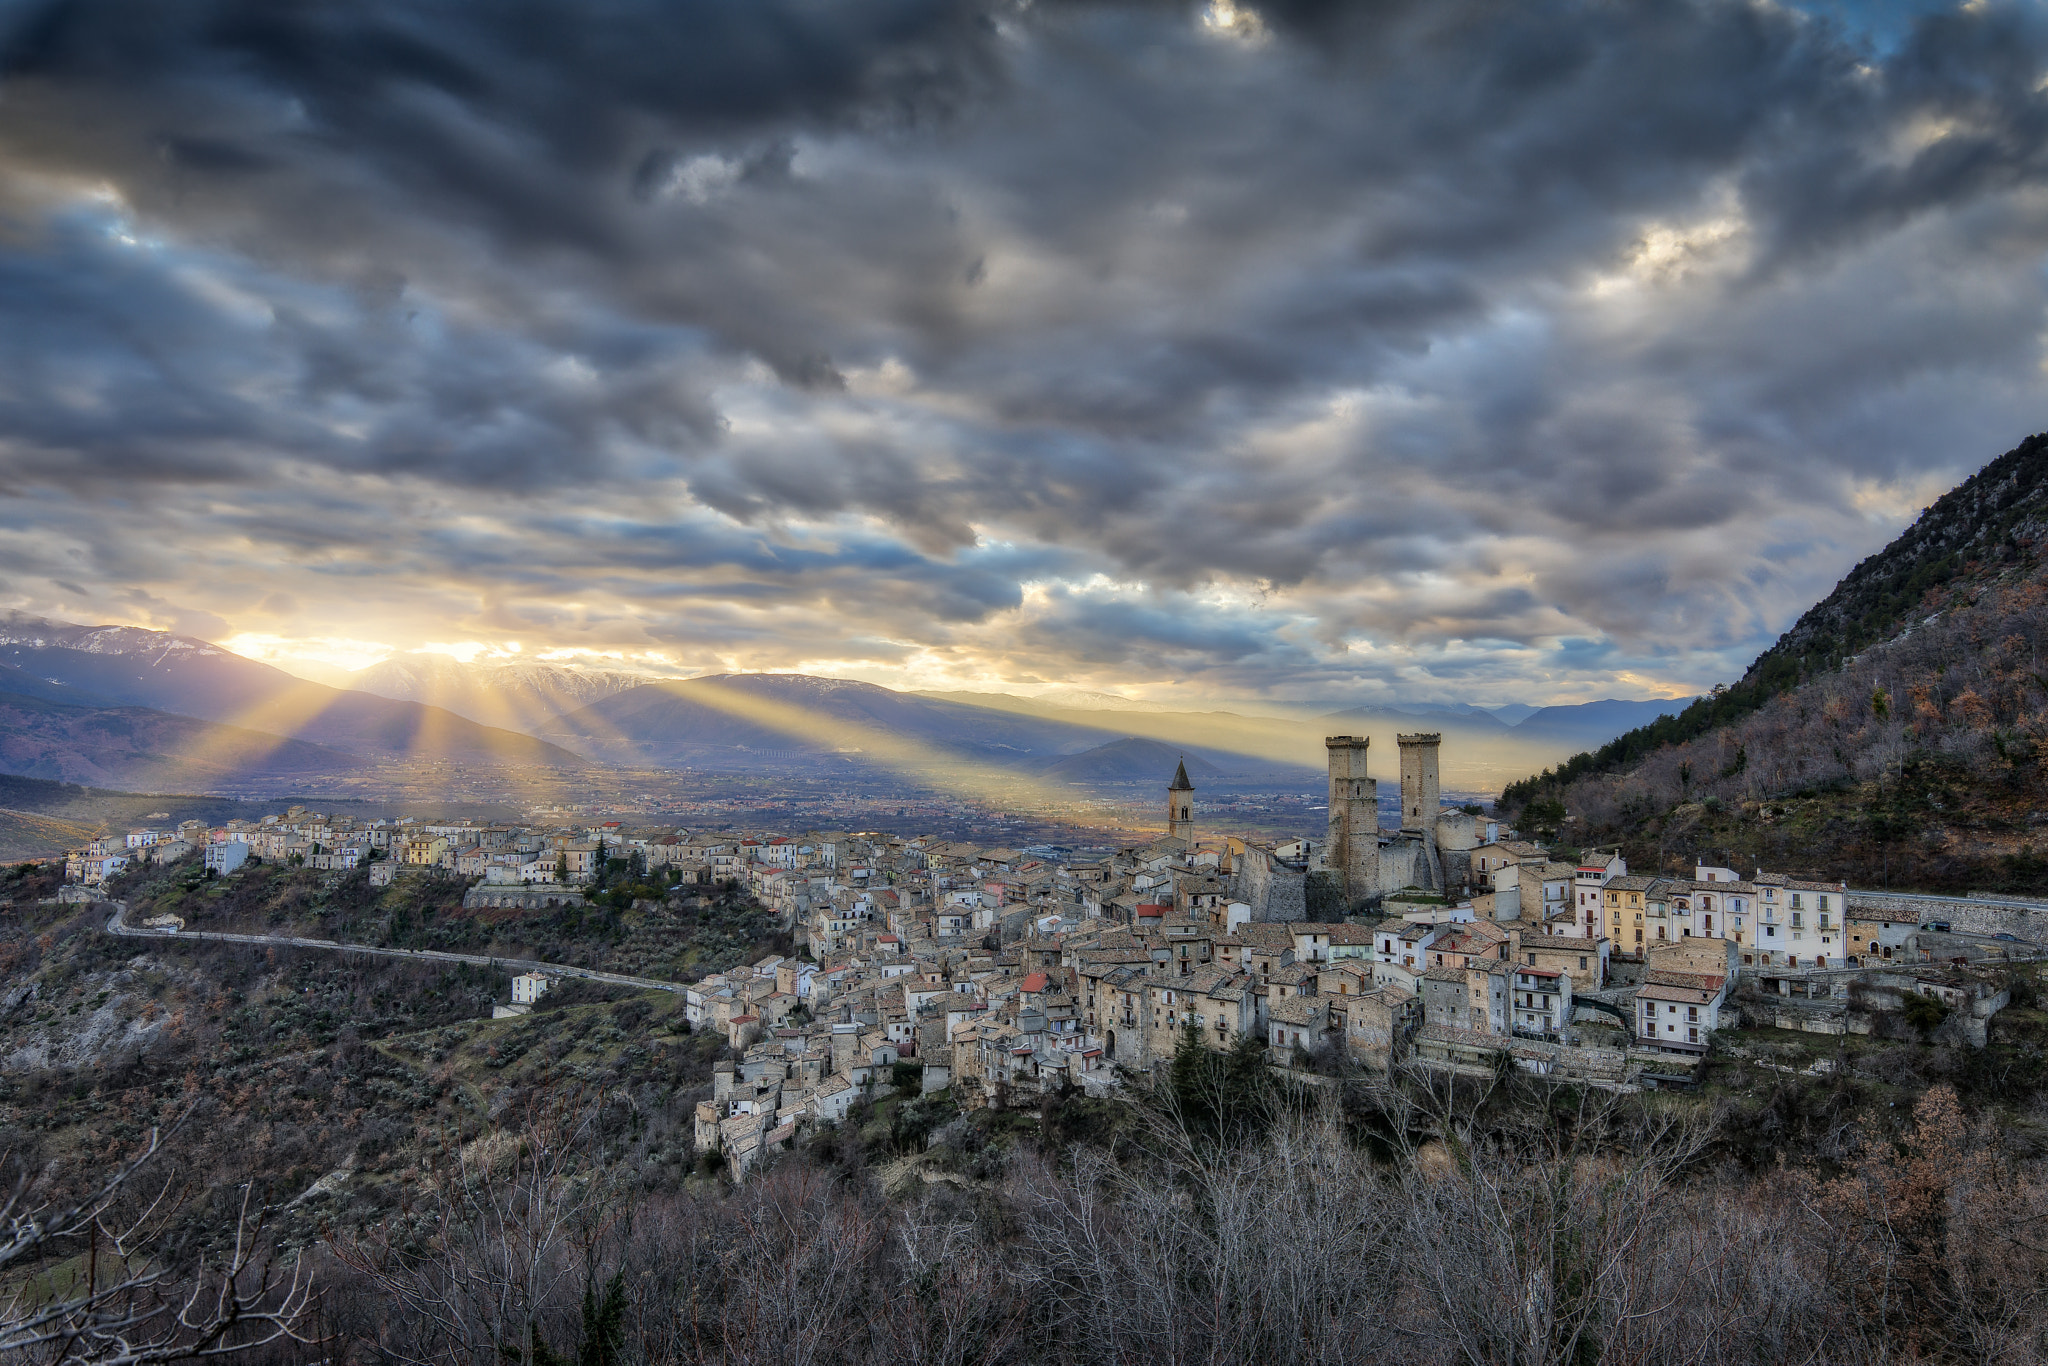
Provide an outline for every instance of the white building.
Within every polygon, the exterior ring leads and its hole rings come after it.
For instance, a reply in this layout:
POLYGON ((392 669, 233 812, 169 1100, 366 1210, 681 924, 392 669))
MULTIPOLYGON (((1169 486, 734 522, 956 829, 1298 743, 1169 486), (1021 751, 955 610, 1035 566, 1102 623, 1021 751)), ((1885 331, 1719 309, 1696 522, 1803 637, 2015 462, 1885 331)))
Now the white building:
POLYGON ((243 840, 232 840, 228 842, 207 845, 204 854, 206 870, 219 875, 230 873, 241 867, 250 856, 250 845, 243 840))
POLYGON ((1546 1036, 1558 1033, 1570 1019, 1572 1012, 1573 983, 1569 975, 1557 970, 1528 965, 1516 965, 1510 988, 1510 1010, 1513 1029, 1546 1036))
POLYGON ((1718 1013, 1725 994, 1725 985, 1682 985, 1667 981, 1653 981, 1638 990, 1636 1000, 1639 1045, 1671 1052, 1704 1054, 1711 1034, 1719 1025, 1718 1013))
POLYGON ((530 1006, 538 1001, 549 989, 549 979, 535 970, 512 978, 512 1004, 530 1006))

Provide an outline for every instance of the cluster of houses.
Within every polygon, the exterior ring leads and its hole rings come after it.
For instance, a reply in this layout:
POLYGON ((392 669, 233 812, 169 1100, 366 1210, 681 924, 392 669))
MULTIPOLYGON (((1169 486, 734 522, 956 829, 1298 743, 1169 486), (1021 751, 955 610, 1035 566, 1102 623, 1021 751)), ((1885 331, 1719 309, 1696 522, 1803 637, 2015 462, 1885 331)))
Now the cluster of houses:
POLYGON ((606 858, 637 856, 649 870, 674 869, 683 881, 706 883, 835 863, 838 845, 832 836, 815 843, 774 836, 727 835, 693 840, 685 830, 630 830, 617 820, 588 826, 481 824, 467 819, 441 822, 405 818, 365 821, 294 806, 281 813, 214 826, 196 820, 100 838, 66 856, 67 881, 95 888, 135 864, 172 863, 200 851, 209 870, 230 873, 252 858, 337 872, 373 864, 373 882, 384 883, 408 874, 445 874, 471 879, 488 886, 574 886, 591 881, 606 858))
MULTIPOLYGON (((735 883, 787 918, 800 950, 690 983, 684 1005, 692 1026, 726 1036, 736 1054, 697 1113, 696 1143, 741 1170, 810 1123, 835 1122, 878 1087, 948 1090, 967 1109, 1070 1086, 1097 1093, 1160 1069, 1190 1037, 1214 1051, 1258 1046, 1271 1065, 1315 1073, 1398 1064, 1491 1071, 1503 1066, 1612 1084, 1686 1073, 1705 1051, 1743 974, 1821 973, 1916 958, 1912 915, 1857 908, 1847 887, 1701 864, 1692 878, 1634 877, 1619 854, 1590 853, 1568 864, 1468 809, 1442 809, 1435 782, 1436 736, 1402 736, 1403 828, 1380 831, 1361 737, 1331 739, 1332 836, 1327 841, 1201 838, 1184 766, 1166 789, 1167 835, 1094 858, 885 834, 705 832, 631 826, 351 820, 297 807, 259 821, 137 830, 71 855, 70 876, 89 887, 136 861, 170 861, 202 851, 209 868, 231 874, 251 856, 340 872, 368 863, 374 882, 412 875, 467 878, 469 905, 575 901, 608 858, 629 858, 675 892, 735 883)), ((530 974, 501 1013, 524 1014, 547 988, 530 974)))
POLYGON ((1492 919, 1534 921, 1569 933, 1608 939, 1615 954, 1639 959, 1674 941, 1697 938, 1727 941, 1739 967, 1826 970, 1880 965, 1907 951, 1921 919, 1890 904, 1897 897, 1853 893, 1845 883, 1805 881, 1759 871, 1746 877, 1731 868, 1700 864, 1692 878, 1629 875, 1621 855, 1590 853, 1575 863, 1556 862, 1541 846, 1508 840, 1474 850, 1475 911, 1492 919))

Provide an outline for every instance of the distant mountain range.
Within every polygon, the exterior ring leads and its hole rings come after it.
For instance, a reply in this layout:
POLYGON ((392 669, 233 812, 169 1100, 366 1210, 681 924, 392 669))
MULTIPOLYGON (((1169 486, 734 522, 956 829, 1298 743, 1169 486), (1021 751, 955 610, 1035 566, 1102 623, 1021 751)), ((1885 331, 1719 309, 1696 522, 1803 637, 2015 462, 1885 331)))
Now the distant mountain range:
POLYGON ((1200 755, 1154 740, 1128 737, 1047 763, 1038 771, 1043 778, 1086 786, 1098 783, 1132 784, 1149 782, 1164 786, 1178 764, 1184 764, 1192 782, 1199 786, 1226 781, 1232 775, 1200 755))
POLYGON ((91 627, 14 614, 0 619, 0 692, 12 709, 0 722, 0 765, 5 771, 128 786, 141 784, 212 788, 288 773, 343 772, 380 760, 402 759, 553 768, 588 766, 583 757, 525 734, 484 725, 437 707, 312 683, 204 641, 130 627, 91 627), (132 734, 134 746, 106 745, 93 738, 132 734))
MULTIPOLYGON (((538 728, 539 735, 566 747, 624 764, 746 766, 830 756, 840 762, 908 770, 936 763, 966 763, 1036 772, 1053 781, 1107 783, 1148 780, 1141 764, 1185 753, 1197 757, 1210 781, 1300 780, 1324 764, 1322 737, 1338 728, 1376 734, 1392 764, 1393 733, 1426 728, 1446 735, 1448 771, 1474 787, 1530 756, 1548 756, 1676 708, 1676 703, 1614 701, 1532 710, 1514 726, 1481 709, 1442 707, 1426 712, 1355 711, 1305 717, 1141 710, 1127 698, 1096 706, 1103 694, 1082 694, 1079 707, 1001 693, 903 693, 866 683, 784 674, 747 674, 646 684, 602 699, 538 728)), ((1171 772, 1173 758, 1166 758, 1158 781, 1171 772)))
POLYGON ((1394 733, 1424 728, 1444 734, 1446 782, 1483 791, 1505 775, 1608 738, 1677 704, 1611 701, 1562 707, 1489 709, 1434 703, 1316 713, 1297 704, 1285 715, 1227 711, 1170 711, 1114 694, 1065 689, 1034 697, 984 693, 902 692, 863 682, 789 674, 735 674, 676 680, 533 661, 468 664, 439 654, 400 654, 349 677, 350 689, 309 682, 204 641, 131 627, 78 625, 16 614, 0 619, 0 771, 122 787, 244 788, 267 780, 343 774, 393 759, 575 770, 594 762, 629 766, 873 770, 943 784, 967 772, 1063 785, 1163 782, 1184 754, 1198 783, 1307 783, 1323 765, 1322 736, 1338 730, 1370 734, 1384 749, 1383 772, 1392 773, 1394 733))
POLYGON ((560 717, 540 733, 555 742, 620 762, 696 764, 752 755, 816 754, 905 768, 936 760, 1022 768, 1031 760, 1086 749, 1115 737, 1093 724, 1077 725, 918 694, 899 692, 868 683, 790 674, 736 674, 645 684, 560 717))
POLYGON ((1349 709, 1325 714, 1323 720, 1401 723, 1411 730, 1436 729, 1448 725, 1462 731, 1477 730, 1482 733, 1495 728, 1518 739, 1575 745, 1601 742, 1617 734, 1681 711, 1692 699, 1633 701, 1609 700, 1535 708, 1516 705, 1495 710, 1466 707, 1403 705, 1398 707, 1349 709), (1502 713, 1520 713, 1510 719, 1502 713))
POLYGON ((1062 688, 1035 695, 1032 700, 1047 706, 1080 711, 1154 711, 1162 709, 1155 704, 1114 694, 1074 688, 1062 688))
POLYGON ((556 717, 653 681, 646 675, 604 670, 587 670, 543 662, 468 664, 442 653, 402 653, 347 676, 345 687, 390 699, 424 703, 490 726, 532 734, 556 717))

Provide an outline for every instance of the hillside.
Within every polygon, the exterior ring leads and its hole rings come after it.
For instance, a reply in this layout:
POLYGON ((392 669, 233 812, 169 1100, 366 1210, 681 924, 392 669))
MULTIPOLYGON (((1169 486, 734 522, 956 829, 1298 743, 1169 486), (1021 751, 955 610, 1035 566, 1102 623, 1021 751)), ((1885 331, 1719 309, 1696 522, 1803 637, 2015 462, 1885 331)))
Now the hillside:
POLYGON ((1872 884, 2038 891, 2048 886, 2048 560, 2048 440, 2033 438, 1945 496, 1890 547, 1862 563, 1751 667, 1740 684, 1548 774, 1508 786, 1501 803, 1532 829, 1554 829, 1571 843, 1620 843, 1645 866, 1675 867, 1696 852, 1872 884))
POLYGON ((0 771, 29 777, 122 788, 221 788, 283 778, 346 773, 366 766, 364 761, 336 750, 247 729, 136 707, 94 707, 59 704, 0 692, 0 771))
POLYGON ((1191 780, 1199 786, 1228 781, 1231 774, 1197 754, 1188 754, 1158 741, 1133 737, 1116 741, 1051 762, 1040 771, 1045 778, 1076 783, 1151 783, 1162 786, 1178 764, 1184 763, 1191 780))
POLYGON ((98 833, 97 827, 74 821, 67 821, 31 812, 0 809, 0 862, 52 857, 85 843, 98 833))
MULTIPOLYGON (((2034 570, 2048 519, 2048 434, 2037 434, 1993 461, 1928 507, 1915 522, 1882 550, 1856 565, 1823 600, 1807 611, 1731 685, 1719 687, 1672 716, 1635 727, 1594 750, 1579 753, 1534 783, 1625 771, 1656 750, 1715 732, 1756 711, 1772 698, 1840 667, 1860 649, 1898 636, 1931 595, 2034 570)), ((1530 799, 1534 788, 1516 782, 1503 791, 1503 804, 1517 810, 1530 799)))
POLYGON ((39 700, 68 699, 76 705, 136 707, 217 722, 325 747, 361 759, 439 759, 466 763, 566 767, 585 767, 582 757, 526 735, 486 726, 436 707, 312 683, 200 640, 132 627, 91 627, 10 613, 0 620, 0 665, 13 666, 0 685, 13 678, 39 700))

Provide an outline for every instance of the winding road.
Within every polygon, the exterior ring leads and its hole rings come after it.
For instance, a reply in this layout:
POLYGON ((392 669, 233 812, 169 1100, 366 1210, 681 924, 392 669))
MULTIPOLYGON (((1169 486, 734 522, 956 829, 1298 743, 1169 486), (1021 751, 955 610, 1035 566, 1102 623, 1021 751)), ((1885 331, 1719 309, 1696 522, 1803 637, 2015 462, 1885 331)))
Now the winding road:
POLYGON ((442 950, 390 948, 311 938, 132 927, 125 920, 128 908, 125 902, 115 901, 105 929, 116 936, 244 944, 262 947, 282 946, 426 961, 442 961, 586 979, 615 985, 682 993, 688 984, 609 973, 575 966, 521 959, 462 954, 442 950))

